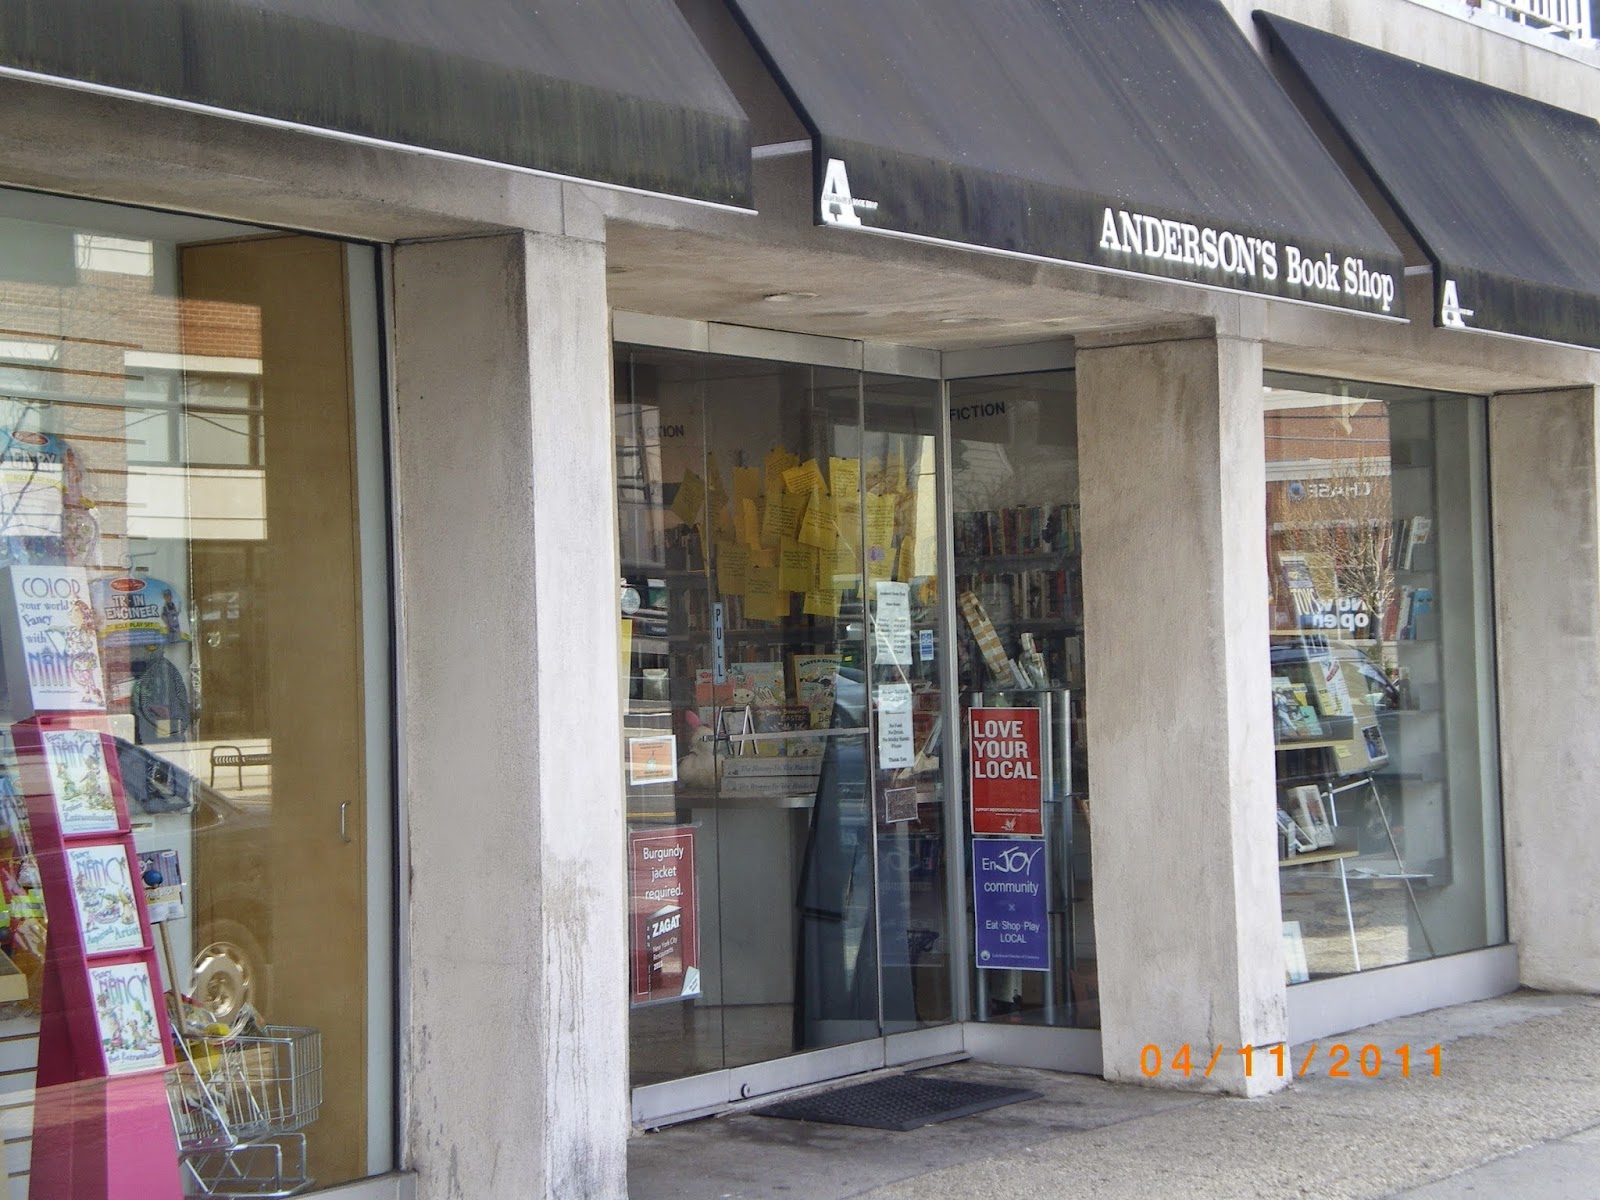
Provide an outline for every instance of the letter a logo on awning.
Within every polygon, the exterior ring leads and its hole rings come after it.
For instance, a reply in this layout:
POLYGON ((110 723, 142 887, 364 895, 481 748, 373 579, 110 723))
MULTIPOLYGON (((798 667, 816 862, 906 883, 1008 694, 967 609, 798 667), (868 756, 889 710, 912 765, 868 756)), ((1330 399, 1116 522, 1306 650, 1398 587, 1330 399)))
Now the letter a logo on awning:
POLYGON ((857 199, 852 196, 845 166, 840 159, 828 159, 820 199, 820 215, 824 223, 848 226, 858 226, 862 224, 858 211, 871 212, 878 208, 877 202, 857 199))
POLYGON ((1459 300, 1456 280, 1446 280, 1444 283, 1440 311, 1441 324, 1446 327, 1463 329, 1468 327, 1465 318, 1474 316, 1475 310, 1461 307, 1459 300))

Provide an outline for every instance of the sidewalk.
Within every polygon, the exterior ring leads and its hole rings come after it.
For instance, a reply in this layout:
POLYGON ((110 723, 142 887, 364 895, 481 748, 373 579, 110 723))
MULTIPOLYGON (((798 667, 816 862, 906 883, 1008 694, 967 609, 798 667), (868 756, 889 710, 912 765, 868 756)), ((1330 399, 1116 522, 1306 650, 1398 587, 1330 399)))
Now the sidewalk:
MULTIPOLYGON (((1330 1078, 1321 1046, 1305 1077, 1277 1096, 1250 1101, 1106 1083, 1092 1078, 963 1063, 935 1069, 957 1078, 1010 1083, 1043 1092, 1044 1098, 905 1133, 799 1123, 737 1114, 636 1137, 630 1145, 630 1200, 967 1200, 975 1196, 1106 1200, 1393 1197, 1414 1200, 1596 1200, 1600 1195, 1600 998, 1519 992, 1503 998, 1390 1021, 1334 1039, 1356 1052, 1369 1042, 1384 1051, 1385 1070, 1365 1079, 1352 1058, 1349 1079, 1330 1078), (1390 1066, 1404 1043, 1413 1049, 1409 1079, 1390 1066), (1440 1077, 1422 1051, 1442 1043, 1440 1077)), ((1295 1067, 1305 1060, 1304 1047, 1295 1048, 1295 1067)))

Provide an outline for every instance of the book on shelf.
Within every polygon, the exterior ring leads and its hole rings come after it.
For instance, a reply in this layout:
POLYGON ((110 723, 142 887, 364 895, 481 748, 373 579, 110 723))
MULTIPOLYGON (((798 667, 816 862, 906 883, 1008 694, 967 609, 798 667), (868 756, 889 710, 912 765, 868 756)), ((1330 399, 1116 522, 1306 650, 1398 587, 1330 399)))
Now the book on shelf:
POLYGON ((1283 575, 1285 588, 1290 598, 1297 624, 1304 626, 1317 610, 1316 588, 1307 557, 1304 553, 1285 552, 1278 555, 1279 567, 1283 575))
MULTIPOLYGON (((752 707, 753 732, 759 734, 809 730, 811 726, 811 712, 805 705, 795 704, 757 705, 752 707)), ((764 739, 753 742, 756 755, 764 757, 787 756, 804 756, 821 752, 820 741, 804 738, 790 739, 764 739)))
POLYGON ((1076 617, 1083 607, 1078 573, 1058 568, 1029 568, 1006 571, 961 573, 961 585, 978 596, 997 623, 1003 625, 1016 621, 1041 620, 1069 620, 1076 617))
POLYGON ((995 680, 1009 683, 1013 681, 1011 664, 993 624, 979 597, 970 591, 961 591, 958 596, 958 606, 991 675, 995 680))
POLYGON ((738 662, 727 664, 726 677, 731 687, 731 705, 771 706, 784 703, 787 697, 783 662, 770 661, 738 662))
POLYGON ((1382 638, 1387 641, 1413 640, 1417 637, 1416 619, 1420 616, 1430 615, 1434 610, 1435 595, 1432 589, 1402 585, 1394 590, 1386 609, 1382 627, 1382 638))
POLYGON ((839 653, 804 654, 796 653, 789 656, 793 700, 809 709, 811 728, 824 728, 832 723, 836 680, 843 656, 839 653))
POLYGON ((1276 811, 1276 815, 1279 835, 1279 858, 1289 858, 1296 854, 1312 851, 1317 848, 1314 837, 1303 831, 1295 818, 1280 806, 1276 811))
POLYGON ((1330 654, 1313 654, 1308 657, 1307 672, 1318 712, 1325 717, 1348 717, 1354 715, 1349 690, 1338 660, 1330 654))
POLYGON ((1323 730, 1314 708, 1309 702, 1306 686, 1286 676, 1273 676, 1271 681, 1275 739, 1279 742, 1314 739, 1322 736, 1323 730))
POLYGON ((1039 505, 957 513, 953 523, 956 555, 963 557, 1019 555, 1077 552, 1080 541, 1079 506, 1075 504, 1039 505))
POLYGON ((1289 789, 1287 796, 1295 822, 1306 838, 1318 848, 1326 848, 1335 845, 1335 835, 1320 789, 1314 785, 1301 785, 1289 789))
POLYGON ((1393 569, 1408 571, 1417 569, 1416 550, 1430 541, 1433 527, 1433 519, 1422 514, 1413 517, 1396 519, 1392 523, 1389 536, 1387 561, 1393 569))

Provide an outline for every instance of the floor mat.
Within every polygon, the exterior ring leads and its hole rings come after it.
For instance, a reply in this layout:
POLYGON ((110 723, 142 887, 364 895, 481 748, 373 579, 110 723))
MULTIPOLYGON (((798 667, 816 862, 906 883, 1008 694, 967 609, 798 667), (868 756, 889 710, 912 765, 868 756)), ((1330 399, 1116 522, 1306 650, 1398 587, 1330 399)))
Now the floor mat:
POLYGON ((1022 1101, 1039 1098, 1040 1092, 912 1074, 889 1077, 787 1101, 752 1110, 757 1116, 882 1129, 903 1132, 1022 1101))

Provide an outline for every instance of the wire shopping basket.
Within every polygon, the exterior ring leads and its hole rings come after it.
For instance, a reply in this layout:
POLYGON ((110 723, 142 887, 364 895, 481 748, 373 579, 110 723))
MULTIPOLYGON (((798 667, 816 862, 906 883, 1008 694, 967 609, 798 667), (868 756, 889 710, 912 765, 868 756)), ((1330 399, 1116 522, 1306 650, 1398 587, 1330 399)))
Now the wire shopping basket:
POLYGON ((322 1051, 320 1030, 306 1027, 262 1026, 247 1033, 218 1037, 176 1037, 181 1061, 168 1075, 167 1092, 184 1169, 187 1194, 226 1197, 285 1197, 305 1189, 311 1182, 306 1174, 303 1129, 316 1119, 322 1102, 322 1051))

